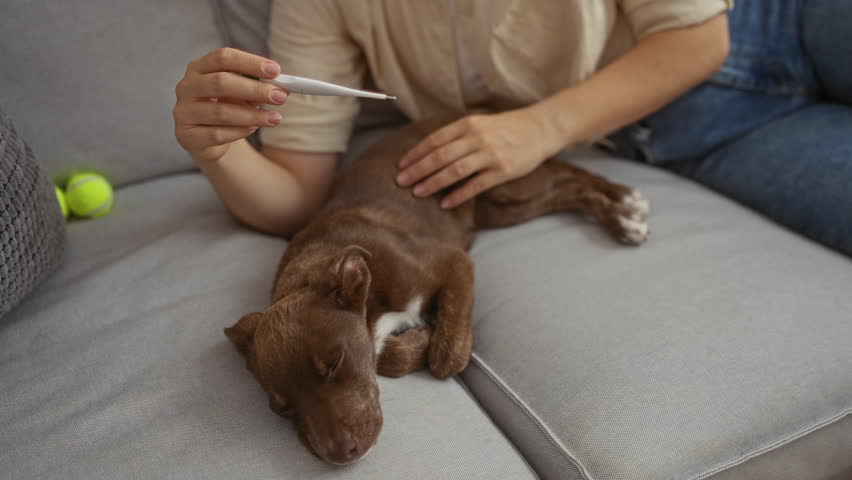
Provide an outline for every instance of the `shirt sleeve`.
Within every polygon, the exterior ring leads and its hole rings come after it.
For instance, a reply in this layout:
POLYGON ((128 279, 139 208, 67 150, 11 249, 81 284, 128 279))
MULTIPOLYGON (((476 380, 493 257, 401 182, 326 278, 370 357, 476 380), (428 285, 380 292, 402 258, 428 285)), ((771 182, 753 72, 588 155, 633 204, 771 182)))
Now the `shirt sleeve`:
POLYGON ((659 31, 696 25, 708 20, 717 15, 733 8, 733 0, 620 0, 619 4, 633 30, 634 36, 638 40, 659 31))
MULTIPOLYGON (((347 33, 343 17, 336 0, 315 0, 294 2, 290 0, 272 0, 268 41, 271 58, 281 65, 282 73, 316 79, 354 88, 361 88, 365 69, 362 51, 347 33)), ((359 107, 355 97, 342 97, 299 95, 291 95, 283 106, 268 105, 266 108, 278 111, 282 116, 282 121, 278 126, 262 128, 260 134, 262 144, 273 147, 298 151, 331 153, 345 151, 359 107)))

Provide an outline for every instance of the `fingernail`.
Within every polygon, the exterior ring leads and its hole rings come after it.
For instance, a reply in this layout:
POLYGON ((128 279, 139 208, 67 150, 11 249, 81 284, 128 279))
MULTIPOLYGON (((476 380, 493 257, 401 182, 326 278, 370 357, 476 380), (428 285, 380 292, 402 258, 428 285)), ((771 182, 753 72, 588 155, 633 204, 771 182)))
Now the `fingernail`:
POLYGON ((417 196, 422 196, 425 192, 425 187, 421 184, 422 185, 418 185, 413 189, 413 193, 417 196))
POLYGON ((397 176, 397 183, 403 186, 407 184, 409 177, 410 176, 406 173, 402 173, 397 176))
POLYGON ((452 208, 451 207, 451 202, 447 199, 443 199, 440 204, 441 208, 446 209, 452 208))
POLYGON ((273 103, 278 104, 278 105, 283 104, 287 97, 287 95, 281 90, 273 90, 271 97, 273 103))
POLYGON ((274 126, 277 125, 281 122, 282 118, 280 114, 276 112, 269 112, 268 117, 268 123, 274 126))
POLYGON ((267 62, 262 64, 262 71, 268 75, 276 75, 278 72, 278 67, 274 63, 267 62))
POLYGON ((259 127, 255 126, 249 128, 249 134, 251 134, 255 132, 259 127))
POLYGON ((406 159, 402 159, 398 164, 398 168, 400 168, 401 169, 406 167, 408 162, 407 161, 406 159))

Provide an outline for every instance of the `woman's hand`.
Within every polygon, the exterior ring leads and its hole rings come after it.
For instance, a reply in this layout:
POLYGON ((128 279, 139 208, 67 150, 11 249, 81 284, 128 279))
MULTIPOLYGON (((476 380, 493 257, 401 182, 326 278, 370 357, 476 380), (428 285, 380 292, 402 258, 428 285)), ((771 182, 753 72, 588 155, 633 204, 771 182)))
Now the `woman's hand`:
POLYGON ((498 114, 466 116, 436 131, 416 146, 401 159, 398 167, 402 170, 397 179, 398 184, 405 187, 415 185, 413 190, 414 196, 425 197, 467 179, 442 200, 441 208, 454 208, 487 189, 529 173, 547 158, 562 148, 540 125, 532 110, 528 108, 498 114))
POLYGON ((451 208, 496 185, 528 173, 548 157, 567 147, 596 139, 640 119, 667 104, 713 74, 721 67, 729 51, 727 15, 720 14, 712 19, 694 26, 660 31, 647 36, 628 52, 585 80, 526 108, 493 115, 475 115, 466 117, 434 133, 404 156, 399 165, 402 171, 396 181, 403 186, 414 185, 415 196, 426 196, 470 177, 465 183, 444 198, 442 207, 451 208))
POLYGON ((256 108, 262 104, 282 105, 286 100, 287 92, 273 85, 244 77, 233 73, 249 74, 261 78, 275 78, 280 72, 280 66, 273 61, 232 48, 223 48, 211 52, 204 56, 189 63, 185 75, 178 83, 175 90, 177 99, 173 112, 175 124, 175 135, 180 145, 198 162, 216 161, 223 156, 231 143, 252 134, 258 127, 278 125, 281 121, 280 113, 256 108))

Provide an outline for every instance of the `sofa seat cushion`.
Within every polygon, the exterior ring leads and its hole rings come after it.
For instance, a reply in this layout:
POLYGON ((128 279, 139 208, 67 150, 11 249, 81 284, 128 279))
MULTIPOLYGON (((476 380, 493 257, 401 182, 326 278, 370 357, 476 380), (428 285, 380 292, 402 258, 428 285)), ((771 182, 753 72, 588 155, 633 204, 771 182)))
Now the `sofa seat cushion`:
POLYGON ((786 230, 700 186, 659 170, 593 153, 581 153, 570 157, 585 167, 641 189, 652 201, 651 240, 637 249, 616 245, 597 227, 574 215, 552 215, 517 227, 482 233, 471 251, 476 264, 475 359, 462 378, 499 425, 544 479, 641 480, 645 479, 768 478, 828 478, 852 467, 852 261, 786 230), (760 460, 775 452, 776 462, 760 460))
POLYGON ((0 465, 10 478, 195 478, 202 479, 271 478, 281 479, 340 478, 389 479, 418 478, 428 473, 432 478, 513 479, 536 478, 530 469, 459 382, 435 380, 425 372, 396 380, 379 380, 386 422, 377 447, 362 461, 350 467, 335 467, 319 461, 301 445, 291 425, 270 411, 263 393, 221 331, 245 313, 266 307, 283 240, 246 231, 230 220, 201 174, 188 174, 162 178, 118 189, 113 212, 106 217, 69 224, 68 261, 58 273, 0 324, 0 465))

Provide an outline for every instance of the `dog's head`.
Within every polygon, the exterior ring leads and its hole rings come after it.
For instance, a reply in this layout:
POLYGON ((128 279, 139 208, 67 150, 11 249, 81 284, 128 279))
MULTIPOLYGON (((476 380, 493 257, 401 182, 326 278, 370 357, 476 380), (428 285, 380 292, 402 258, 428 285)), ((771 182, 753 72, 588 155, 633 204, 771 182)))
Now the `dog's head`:
POLYGON ((383 421, 375 372, 376 356, 366 317, 366 304, 370 281, 370 273, 365 261, 366 251, 358 247, 348 247, 339 255, 324 259, 314 268, 304 274, 305 279, 263 313, 249 313, 232 327, 225 329, 226 334, 246 360, 249 368, 269 395, 270 407, 277 413, 292 418, 301 438, 316 455, 331 463, 344 464, 360 459, 376 443, 383 421))

